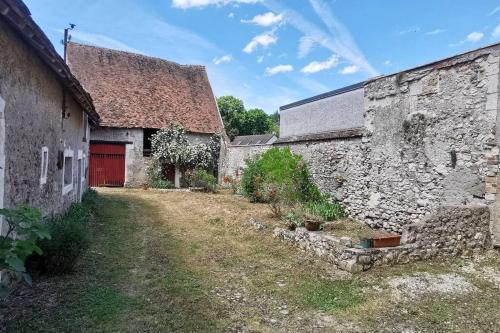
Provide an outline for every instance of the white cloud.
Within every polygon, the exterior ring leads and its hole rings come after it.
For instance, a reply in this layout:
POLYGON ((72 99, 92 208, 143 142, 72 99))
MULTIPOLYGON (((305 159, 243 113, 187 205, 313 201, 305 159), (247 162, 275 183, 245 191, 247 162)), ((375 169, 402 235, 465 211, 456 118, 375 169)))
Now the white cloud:
POLYGON ((301 14, 283 5, 279 2, 275 0, 267 0, 261 3, 272 11, 283 13, 287 24, 289 24, 306 36, 310 37, 319 45, 335 53, 356 65, 362 70, 372 76, 379 75, 378 71, 374 69, 357 46, 351 34, 337 18, 333 14, 329 6, 320 0, 309 0, 311 5, 324 24, 328 28, 328 32, 304 18, 301 14))
POLYGON ((388 67, 392 66, 392 62, 389 60, 385 60, 383 63, 383 65, 388 67))
POLYGON ((245 47, 243 50, 246 53, 251 53, 259 47, 259 46, 266 47, 272 44, 275 44, 278 40, 277 36, 275 36, 274 31, 273 29, 273 31, 269 31, 264 33, 260 35, 255 36, 245 47))
POLYGON ((300 71, 306 74, 311 74, 326 70, 333 68, 337 66, 339 62, 339 58, 337 55, 333 55, 328 59, 326 60, 321 62, 317 61, 314 61, 310 63, 303 68, 300 71))
MULTIPOLYGON (((91 33, 80 31, 73 30, 75 31, 71 31, 71 35, 74 39, 89 43, 90 44, 101 47, 130 52, 141 54, 145 54, 143 52, 117 40, 104 35, 91 33)), ((62 30, 58 31, 62 33, 62 30)))
POLYGON ((440 34, 446 31, 447 30, 442 29, 438 29, 440 28, 436 29, 431 31, 429 31, 424 34, 429 35, 435 35, 440 34))
POLYGON ((292 65, 278 65, 274 67, 267 67, 265 73, 266 75, 271 76, 280 73, 292 72, 294 69, 292 65))
POLYGON ((471 32, 467 37, 467 41, 473 42, 474 43, 479 41, 484 37, 484 33, 480 32, 471 32))
POLYGON ((259 56, 257 59, 257 63, 262 63, 264 60, 264 56, 259 56))
POLYGON ((304 36, 300 38, 299 45, 298 58, 303 58, 307 56, 309 54, 316 44, 314 38, 308 36, 304 36))
POLYGON ((499 12, 500 12, 500 6, 497 7, 491 11, 488 15, 491 16, 499 12))
POLYGON ((409 33, 419 32, 421 30, 420 27, 414 26, 416 27, 412 27, 405 30, 399 31, 399 33, 398 34, 402 36, 403 35, 405 35, 409 33))
POLYGON ((172 0, 172 6, 176 8, 180 8, 185 9, 197 7, 203 7, 211 5, 224 6, 224 5, 233 4, 243 3, 250 4, 256 3, 262 0, 172 0))
POLYGON ((359 68, 355 65, 350 65, 352 66, 348 66, 342 69, 340 73, 344 75, 357 73, 359 70, 359 68))
POLYGON ((500 25, 497 25, 495 29, 494 29, 492 33, 492 37, 495 39, 500 38, 500 25))
POLYGON ((220 65, 219 64, 231 62, 233 59, 232 55, 225 55, 219 58, 217 58, 217 57, 213 59, 213 63, 216 65, 220 65))
POLYGON ((466 38, 456 43, 450 43, 449 46, 451 47, 455 47, 460 46, 466 43, 467 42, 474 43, 478 42, 484 37, 484 33, 480 32, 470 32, 472 33, 468 34, 466 38))
POLYGON ((283 14, 281 14, 277 15, 272 12, 268 12, 263 14, 257 15, 250 20, 241 20, 242 23, 252 23, 260 26, 264 26, 265 27, 274 25, 282 21, 283 17, 283 14))
POLYGON ((235 14, 232 12, 228 14, 228 18, 234 18, 235 14))

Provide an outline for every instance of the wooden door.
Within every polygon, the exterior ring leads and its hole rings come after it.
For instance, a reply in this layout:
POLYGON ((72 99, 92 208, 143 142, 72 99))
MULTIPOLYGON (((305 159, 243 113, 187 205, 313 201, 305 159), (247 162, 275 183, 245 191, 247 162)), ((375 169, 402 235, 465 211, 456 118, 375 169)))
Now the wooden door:
POLYGON ((89 185, 93 187, 107 186, 114 187, 123 187, 125 180, 125 144, 94 143, 90 145, 90 167, 89 171, 90 175, 89 180, 89 185))

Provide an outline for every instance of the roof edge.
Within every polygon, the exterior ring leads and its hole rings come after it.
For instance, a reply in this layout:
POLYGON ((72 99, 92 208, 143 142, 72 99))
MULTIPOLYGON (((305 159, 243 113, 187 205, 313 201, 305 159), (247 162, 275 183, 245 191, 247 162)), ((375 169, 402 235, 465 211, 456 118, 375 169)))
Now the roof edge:
POLYGON ((293 136, 280 138, 273 144, 280 144, 295 143, 309 141, 320 141, 336 139, 343 139, 358 138, 362 137, 364 128, 362 127, 352 128, 318 133, 293 136))
POLYGON ((58 53, 46 35, 33 19, 27 6, 20 0, 0 0, 0 16, 4 17, 6 22, 35 53, 55 75, 64 88, 68 90, 92 121, 98 125, 100 118, 95 109, 92 98, 75 77, 67 65, 58 53))
POLYGON ((130 56, 135 56, 148 59, 171 63, 180 67, 193 68, 198 68, 202 69, 206 71, 206 66, 202 65, 194 64, 181 64, 177 62, 165 59, 158 57, 151 56, 135 52, 126 51, 114 49, 106 47, 102 47, 100 46, 70 41, 67 45, 73 45, 86 47, 103 50, 110 51, 110 52, 119 53, 130 56))
POLYGON ((364 87, 365 82, 364 81, 352 85, 337 89, 321 94, 295 102, 285 105, 280 107, 279 110, 282 111, 295 107, 313 102, 337 95, 360 89, 364 87))

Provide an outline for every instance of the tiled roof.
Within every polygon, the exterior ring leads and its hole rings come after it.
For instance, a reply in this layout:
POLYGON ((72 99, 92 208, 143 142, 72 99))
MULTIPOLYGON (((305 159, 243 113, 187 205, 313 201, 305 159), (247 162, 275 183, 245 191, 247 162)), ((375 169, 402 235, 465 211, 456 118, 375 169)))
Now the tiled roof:
POLYGON ((182 65, 161 59, 125 52, 74 43, 68 43, 68 64, 77 77, 91 94, 94 100, 98 112, 101 117, 101 126, 127 128, 164 128, 173 123, 181 125, 189 132, 200 133, 214 133, 223 131, 223 127, 212 90, 204 66, 182 65))
POLYGON ((259 145, 272 144, 278 138, 273 134, 264 134, 262 135, 237 136, 231 143, 232 146, 244 146, 259 145))
POLYGON ((62 84, 81 106, 93 122, 98 123, 99 119, 90 96, 83 88, 59 55, 43 31, 34 21, 29 10, 21 0, 0 0, 0 18, 6 21, 33 50, 40 58, 54 73, 60 83, 62 84))

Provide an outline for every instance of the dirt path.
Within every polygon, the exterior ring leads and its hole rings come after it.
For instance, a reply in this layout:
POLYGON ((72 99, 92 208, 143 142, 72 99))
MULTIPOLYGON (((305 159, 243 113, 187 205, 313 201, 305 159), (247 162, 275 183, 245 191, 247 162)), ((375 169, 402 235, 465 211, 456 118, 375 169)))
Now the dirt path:
POLYGON ((429 331, 500 331, 500 258, 494 251, 481 261, 437 263, 424 263, 380 269, 352 276, 272 238, 272 227, 280 223, 269 217, 266 206, 251 204, 239 197, 227 194, 212 195, 180 192, 166 193, 138 190, 100 190, 102 199, 93 247, 81 261, 75 273, 64 277, 40 279, 28 294, 31 304, 29 309, 22 308, 16 321, 8 324, 9 331, 108 332, 318 332, 429 331), (247 223, 252 218, 262 221, 268 227, 259 231, 247 223))

